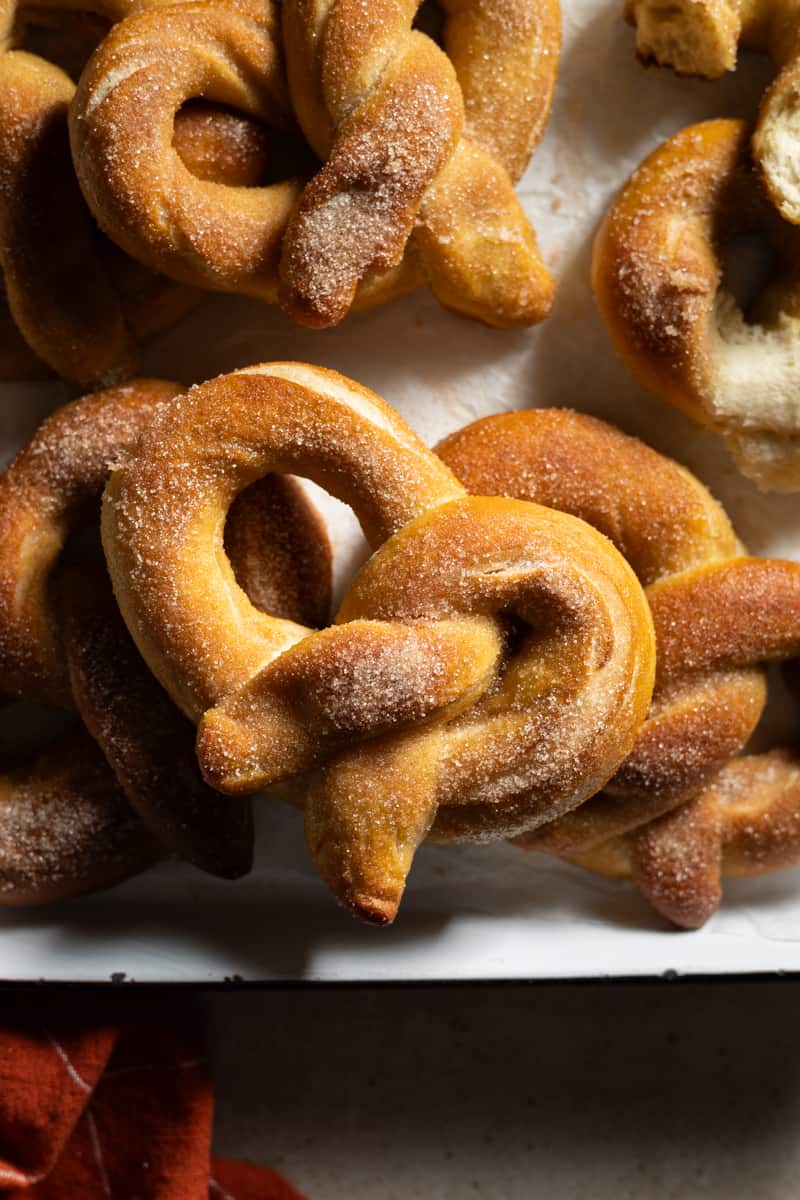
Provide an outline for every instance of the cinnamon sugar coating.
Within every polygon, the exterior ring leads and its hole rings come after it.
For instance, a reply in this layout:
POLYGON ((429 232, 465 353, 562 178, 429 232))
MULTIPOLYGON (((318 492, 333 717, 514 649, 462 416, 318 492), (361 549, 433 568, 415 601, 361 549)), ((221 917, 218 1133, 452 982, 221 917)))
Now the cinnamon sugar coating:
POLYGON ((595 240, 592 273, 596 299, 617 353, 637 380, 653 395, 720 433, 742 471, 765 490, 790 491, 800 490, 800 413, 797 360, 800 337, 800 230, 781 219, 761 187, 749 150, 750 127, 743 121, 715 120, 688 127, 657 148, 634 173, 608 211, 595 240), (756 230, 765 235, 775 255, 773 277, 745 314, 723 281, 723 248, 727 238, 756 230))
POLYGON ((344 317, 364 279, 398 265, 412 235, 420 251, 420 267, 440 302, 456 311, 498 326, 531 325, 546 315, 552 302, 552 281, 542 262, 533 231, 514 195, 513 184, 526 166, 549 112, 560 48, 560 14, 555 1, 505 0, 483 3, 444 2, 443 50, 412 24, 419 0, 287 0, 282 11, 290 88, 300 124, 325 165, 305 188, 288 226, 281 263, 281 301, 298 321, 315 326, 330 325, 344 317))
POLYGON ((793 659, 800 654, 800 563, 748 557, 720 506, 687 470, 599 420, 567 410, 536 410, 486 418, 443 441, 437 452, 471 491, 496 493, 544 503, 587 520, 610 537, 630 562, 645 587, 657 635, 656 687, 650 711, 631 752, 603 792, 569 814, 518 840, 526 848, 555 853, 581 865, 613 875, 632 876, 655 906, 679 925, 701 925, 720 903, 722 874, 753 874, 800 862, 800 794, 797 756, 792 750, 737 759, 760 718, 767 694, 763 663, 793 659))
POLYGON ((130 807, 99 747, 85 730, 78 729, 39 754, 33 763, 0 773, 0 905, 39 905, 64 900, 117 884, 154 864, 161 855, 160 847, 130 807))
MULTIPOLYGON (((33 354, 24 356, 0 329, 0 378, 28 378, 38 357, 60 375, 85 387, 129 377, 135 364, 138 343, 171 325, 202 299, 198 292, 157 276, 99 236, 76 181, 69 147, 68 112, 76 86, 58 65, 22 49, 28 27, 55 17, 69 37, 69 27, 89 13, 112 23, 138 8, 163 6, 168 0, 82 0, 77 4, 54 0, 46 8, 5 0, 0 11, 0 270, 13 320, 33 354)), ((269 162, 264 130, 245 117, 225 110, 189 106, 175 119, 175 148, 188 170, 231 186, 246 186, 261 180, 269 162)))
POLYGON ((141 380, 133 384, 90 395, 61 408, 47 418, 0 476, 0 688, 5 694, 69 708, 74 705, 50 590, 51 576, 69 534, 85 522, 103 488, 111 464, 136 440, 161 403, 180 391, 180 386, 157 380, 141 380))
MULTIPOLYGON (((1 776, 8 860, 0 859, 0 903, 40 903, 108 885, 142 869, 167 849, 215 874, 233 878, 249 870, 252 856, 252 821, 248 801, 225 801, 202 781, 194 751, 194 729, 153 679, 127 634, 101 567, 66 568, 58 561, 67 537, 92 516, 111 464, 133 445, 160 405, 180 391, 179 386, 155 380, 142 380, 76 400, 49 416, 0 478, 0 686, 5 694, 76 708, 96 741, 85 761, 71 766, 63 753, 44 749, 32 764, 1 776), (51 844, 46 846, 47 820, 53 825, 51 844)), ((232 506, 226 536, 234 568, 256 604, 271 604, 291 618, 324 620, 330 603, 331 557, 325 529, 295 480, 270 478, 260 481, 232 506)), ((67 740, 80 753, 89 736, 81 730, 67 740)))
POLYGON ((352 308, 370 307, 427 282, 447 306, 498 326, 529 325, 547 315, 553 286, 513 187, 541 134, 551 102, 560 45, 558 0, 513 0, 447 5, 443 50, 412 24, 419 0, 283 4, 237 0, 228 4, 163 4, 154 11, 138 11, 113 28, 84 71, 70 118, 73 155, 83 192, 101 227, 132 256, 183 283, 280 301, 293 318, 313 326, 332 324, 352 308), (298 177, 250 189, 211 187, 184 169, 173 144, 173 119, 186 101, 198 96, 230 105, 276 129, 295 130, 292 102, 304 135, 325 164, 309 182, 298 177), (281 49, 285 43, 289 75, 287 85, 281 49))
POLYGON ((165 405, 106 486, 102 536, 121 611, 142 654, 169 693, 199 724, 197 751, 207 780, 232 795, 286 780, 285 791, 305 807, 308 849, 339 901, 367 920, 389 921, 397 910, 415 849, 430 831, 437 839, 491 841, 530 829, 579 804, 601 788, 631 748, 652 689, 653 643, 649 612, 634 575, 608 541, 581 521, 523 502, 467 497, 454 477, 381 398, 335 373, 298 363, 253 366, 202 385, 165 405), (274 470, 303 473, 353 507, 375 552, 351 583, 333 626, 321 632, 253 610, 222 553, 221 531, 230 502, 252 479, 274 470))

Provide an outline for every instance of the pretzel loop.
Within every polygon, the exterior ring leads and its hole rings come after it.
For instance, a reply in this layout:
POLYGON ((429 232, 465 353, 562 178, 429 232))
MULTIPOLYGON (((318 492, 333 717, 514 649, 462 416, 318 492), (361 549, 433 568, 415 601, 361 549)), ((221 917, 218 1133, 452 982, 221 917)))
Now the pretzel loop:
POLYGON ((603 785, 630 748, 650 694, 652 634, 646 608, 632 573, 604 538, 573 518, 514 501, 467 498, 454 477, 382 400, 350 381, 323 369, 288 363, 249 368, 204 385, 165 406, 105 489, 103 539, 122 612, 144 656, 170 693, 199 723, 197 750, 204 774, 216 787, 234 793, 285 780, 291 796, 305 803, 309 844, 319 868, 339 899, 367 919, 390 920, 397 908, 414 851, 433 823, 436 837, 489 840, 527 829, 579 803, 603 785), (320 633, 254 612, 237 586, 221 551, 219 532, 232 497, 259 474, 276 470, 304 473, 353 507, 375 552, 350 586, 334 625, 320 633))
POLYGON ((81 185, 99 222, 128 253, 140 257, 143 241, 148 264, 190 284, 245 291, 272 299, 281 237, 298 187, 293 181, 246 189, 228 189, 194 176, 186 169, 172 143, 175 116, 185 102, 197 96, 231 106, 277 129, 292 127, 275 35, 275 4, 255 5, 241 2, 223 7, 193 2, 135 15, 113 28, 83 72, 71 117, 72 150, 81 185), (173 253, 177 241, 191 264, 183 266, 183 255, 173 253), (236 204, 227 203, 229 192, 234 191, 236 204))
MULTIPOLYGON (((21 48, 27 27, 48 17, 60 20, 67 33, 86 14, 114 23, 136 10, 173 8, 181 0, 51 0, 45 9, 15 0, 3 0, 0 9, 0 264, 13 318, 31 349, 58 373, 84 386, 123 378, 132 372, 139 342, 167 327, 200 301, 199 293, 156 276, 99 237, 78 188, 70 152, 67 116, 76 86, 60 67, 21 48)), ((222 110, 193 107, 180 113, 175 128, 175 149, 187 171, 231 185, 257 182, 265 171, 266 151, 263 131, 243 117, 222 110)), ((2 371, 8 378, 31 373, 31 357, 17 351, 2 371)))
POLYGON ((412 523, 382 547, 352 584, 336 620, 362 616, 418 621, 455 611, 499 623, 505 635, 501 662, 483 679, 479 693, 436 715, 433 721, 339 756, 304 783, 308 843, 324 878, 346 905, 373 920, 390 920, 396 911, 415 849, 427 834, 437 841, 491 841, 528 830, 577 805, 600 788, 632 740, 645 677, 634 663, 641 646, 630 638, 629 617, 637 598, 621 577, 609 578, 606 544, 586 536, 586 528, 538 506, 472 497, 441 507, 412 523))
MULTIPOLYGON (((61 745, 40 752, 33 763, 0 776, 0 800, 3 852, 0 856, 0 903, 39 903, 110 884, 149 865, 166 847, 213 874, 231 877, 247 872, 252 860, 252 819, 248 803, 225 801, 204 784, 196 763, 193 726, 181 715, 147 670, 118 615, 106 574, 94 565, 67 566, 59 560, 68 538, 91 516, 112 462, 134 443, 161 404, 181 390, 168 382, 138 380, 134 384, 77 399, 49 416, 0 477, 0 687, 7 696, 76 708, 97 744, 82 729, 68 735, 61 745)), ((293 480, 269 478, 241 496, 231 510, 224 539, 239 579, 253 601, 300 620, 316 620, 329 603, 330 567, 328 544, 315 514, 293 480)))
POLYGON ((781 220, 766 200, 754 174, 749 148, 749 126, 743 121, 713 120, 687 128, 656 149, 631 177, 608 212, 595 240, 592 270, 595 295, 617 352, 640 383, 657 397, 721 433, 742 471, 767 490, 793 491, 800 487, 800 405, 797 398, 797 347, 800 336, 800 230, 781 220), (721 247, 731 236, 756 230, 764 233, 775 257, 772 278, 745 312, 725 285, 721 247))

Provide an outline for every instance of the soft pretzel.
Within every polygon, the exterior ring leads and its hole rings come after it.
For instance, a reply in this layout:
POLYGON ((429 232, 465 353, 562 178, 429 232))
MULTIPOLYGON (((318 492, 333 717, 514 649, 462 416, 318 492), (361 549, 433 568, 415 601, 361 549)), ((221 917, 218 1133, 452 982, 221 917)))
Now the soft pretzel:
POLYGON ((720 433, 742 471, 765 489, 788 491, 800 490, 800 409, 797 358, 800 345, 800 231, 780 219, 763 194, 750 162, 748 125, 742 121, 716 120, 689 127, 656 149, 633 175, 610 208, 595 240, 592 286, 615 347, 630 371, 648 391, 720 433), (732 235, 756 229, 765 232, 775 253, 776 275, 745 316, 723 282, 722 242, 732 235))
POLYGON ((66 405, 47 418, 0 477, 0 689, 7 695, 69 708, 74 704, 53 604, 51 575, 69 535, 84 522, 88 507, 101 493, 111 464, 138 436, 161 403, 180 392, 180 386, 157 380, 139 380, 135 384, 97 393, 66 405))
POLYGON ((515 0, 453 7, 444 30, 454 63, 425 35, 409 30, 418 0, 392 6, 382 2, 368 7, 284 4, 284 26, 294 98, 306 136, 330 162, 305 190, 299 178, 245 191, 205 186, 183 170, 171 144, 174 115, 187 100, 198 95, 228 103, 276 128, 292 127, 291 105, 278 47, 277 5, 265 2, 255 14, 240 2, 223 7, 200 1, 133 16, 115 27, 95 54, 82 77, 71 117, 73 155, 85 195, 102 228, 133 256, 185 283, 277 300, 280 265, 283 303, 292 316, 314 326, 339 320, 350 307, 372 306, 429 280, 444 303, 496 325, 531 324, 550 308, 552 285, 510 181, 522 170, 545 121, 557 67, 559 37, 557 0, 515 0), (384 22, 371 51, 366 41, 384 22), (469 139, 462 137, 466 100, 469 139), (352 123, 344 121, 348 102, 353 110, 352 123), (380 84, 376 72, 391 61, 380 84), (320 98, 323 77, 332 87, 320 98))
MULTIPOLYGON (((84 386, 130 375, 135 361, 137 343, 173 323, 200 300, 200 293, 155 276, 99 237, 76 182, 69 147, 67 112, 75 90, 71 79, 53 63, 12 47, 21 40, 26 18, 36 17, 40 10, 8 0, 0 4, 0 264, 14 320, 34 352, 60 374, 84 386)), ((175 147, 187 169, 235 187, 260 182, 269 159, 263 130, 243 117, 222 110, 210 112, 191 106, 176 119, 175 147)), ((75 6, 50 0, 54 11, 97 12, 112 21, 141 6, 146 0, 83 0, 75 6)), ((7 378, 31 373, 18 355, 0 367, 7 378)), ((152 4, 175 3, 179 0, 148 0, 152 4)))
POLYGON ((0 905, 39 905, 67 899, 119 883, 153 865, 162 854, 159 845, 132 810, 99 748, 84 729, 69 733, 30 763, 0 773, 0 905))
POLYGON ((729 794, 737 800, 723 824, 723 870, 744 875, 800 860, 800 797, 796 761, 782 752, 730 762, 743 748, 761 715, 766 693, 762 663, 791 658, 800 651, 800 563, 748 557, 720 506, 697 479, 676 463, 596 419, 565 410, 540 410, 486 418, 449 437, 437 450, 470 491, 493 492, 545 504, 583 518, 610 537, 644 583, 655 625, 657 648, 656 686, 651 711, 629 756, 604 791, 577 810, 521 839, 526 847, 560 854, 587 866, 617 874, 633 874, 656 906, 681 924, 702 923, 719 900, 719 870, 713 893, 702 891, 688 867, 693 827, 705 830, 696 854, 706 855, 708 821, 697 814, 715 812, 729 794), (659 894, 656 847, 667 843, 681 829, 684 862, 659 894), (649 866, 630 867, 634 846, 651 847, 649 866), (771 825, 776 838, 759 858, 753 847, 762 844, 771 825), (746 849, 746 822, 754 818, 751 850, 746 849))
POLYGON ((682 928, 699 928, 715 913, 722 898, 722 878, 757 876, 800 864, 800 756, 796 750, 774 750, 768 753, 744 757, 730 763, 692 800, 655 821, 593 847, 572 860, 580 865, 611 877, 633 879, 649 902, 664 916, 682 928))
POLYGON ((542 262, 533 231, 513 191, 542 132, 551 103, 560 46, 560 14, 557 0, 444 0, 443 51, 423 32, 412 27, 420 0, 374 0, 368 7, 356 0, 284 0, 283 21, 290 85, 301 126, 325 165, 305 189, 287 230, 281 265, 282 299, 288 313, 304 323, 326 326, 340 320, 351 307, 359 282, 398 263, 413 232, 423 268, 435 294, 447 307, 497 326, 530 325, 546 316, 552 301, 552 281, 542 262))
MULTIPOLYGON (((72 402, 49 417, 0 478, 0 607, 3 629, 0 639, 0 686, 6 694, 69 706, 75 702, 83 720, 98 741, 126 796, 162 844, 212 873, 235 877, 249 869, 252 852, 252 824, 248 805, 224 800, 201 781, 194 753, 194 730, 154 681, 129 639, 104 582, 85 567, 61 581, 61 605, 54 601, 53 571, 67 537, 85 517, 87 505, 99 498, 111 462, 131 445, 162 403, 181 390, 174 384, 144 380, 72 402)), ((330 596, 330 550, 318 518, 294 480, 271 478, 244 493, 231 509, 227 532, 229 549, 240 579, 255 602, 304 620, 325 620, 330 596)))
POLYGON ((628 752, 649 700, 653 635, 643 597, 629 568, 603 537, 571 518, 519 502, 472 498, 386 403, 354 382, 320 368, 288 363, 250 367, 201 386, 163 407, 105 489, 102 538, 121 611, 145 659, 175 701, 199 724, 198 753, 206 778, 226 792, 239 793, 287 779, 294 798, 304 801, 310 851, 338 899, 369 920, 393 919, 414 851, 429 830, 449 840, 491 840, 524 831, 572 807, 600 788, 628 752), (335 624, 319 633, 254 611, 219 551, 227 507, 242 487, 275 469, 306 474, 353 508, 375 553, 348 589, 335 624))
POLYGON ((800 15, 794 0, 677 0, 666 5, 660 0, 625 0, 625 18, 636 27, 637 53, 643 61, 672 66, 680 75, 699 75, 712 80, 736 68, 738 48, 770 54, 779 73, 762 100, 753 138, 753 153, 774 203, 785 219, 800 224, 800 177, 796 165, 798 138, 797 112, 800 99, 800 15))
POLYGON ((107 573, 101 568, 89 569, 84 566, 60 577, 61 604, 59 629, 63 642, 75 700, 80 716, 102 751, 130 805, 160 845, 209 873, 235 879, 251 870, 253 850, 253 823, 250 803, 219 796, 202 781, 194 751, 195 731, 191 723, 178 711, 154 679, 130 639, 114 601, 107 573))
MULTIPOLYGON (((179 385, 158 380, 138 380, 133 383, 93 394, 69 403, 48 417, 0 477, 0 688, 7 694, 72 708, 72 694, 51 595, 50 576, 68 537, 84 520, 87 507, 100 496, 111 465, 135 442, 161 403, 182 391, 179 385)), ((327 619, 330 605, 330 550, 324 528, 296 483, 286 479, 269 479, 238 497, 225 531, 226 546, 243 588, 256 606, 312 624, 322 624, 327 619)))
POLYGON ((187 3, 141 12, 114 26, 84 70, 71 114, 72 152, 84 194, 101 227, 130 254, 180 281, 207 288, 248 292, 266 299, 275 299, 281 238, 300 184, 292 179, 252 189, 221 188, 188 172, 173 146, 174 116, 188 100, 200 97, 230 105, 272 128, 286 130, 294 127, 277 38, 275 4, 233 0, 230 4, 187 3))
MULTIPOLYGON (((161 844, 207 872, 233 879, 248 872, 252 864, 252 819, 250 802, 218 794, 203 781, 196 762, 194 725, 178 710, 147 668, 120 616, 106 572, 83 567, 60 577, 62 608, 59 628, 67 658, 72 692, 81 718, 104 752, 130 802, 161 844)), ((270 476, 238 497, 228 517, 224 542, 238 582, 256 608, 319 625, 329 618, 331 567, 328 540, 316 514, 293 481, 270 476)))

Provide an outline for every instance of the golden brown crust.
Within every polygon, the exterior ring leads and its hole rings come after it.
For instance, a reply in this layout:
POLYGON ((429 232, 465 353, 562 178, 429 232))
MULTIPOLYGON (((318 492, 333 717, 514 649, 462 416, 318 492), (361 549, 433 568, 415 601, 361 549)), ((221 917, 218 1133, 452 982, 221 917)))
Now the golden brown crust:
MULTIPOLYGON (((29 771, 0 780, 9 797, 9 832, 8 903, 34 903, 112 883, 153 860, 153 839, 121 800, 117 782, 158 842, 211 873, 234 878, 249 870, 252 858, 252 819, 248 802, 223 799, 202 781, 194 750, 195 731, 151 676, 130 639, 115 604, 105 573, 89 567, 59 570, 55 587, 52 572, 67 536, 92 511, 113 462, 130 448, 161 404, 181 390, 177 385, 144 380, 82 398, 50 415, 0 479, 0 609, 4 618, 0 643, 0 681, 6 694, 76 706, 110 765, 101 771, 95 746, 84 768, 65 775, 62 759, 42 755, 29 771), (47 813, 60 825, 47 854, 38 845, 35 821, 44 820, 47 813), (74 854, 66 844, 66 832, 73 807, 77 842, 74 854), (22 860, 25 845, 33 857, 28 867, 22 860), (130 830, 130 853, 123 852, 125 833, 130 830)), ((256 604, 273 604, 289 617, 325 620, 330 602, 331 552, 323 526, 299 485, 292 479, 265 479, 253 485, 232 507, 226 532, 236 576, 256 604)))
POLYGON ((127 624, 151 668, 179 706, 196 719, 221 698, 251 679, 261 666, 308 634, 306 626, 256 612, 236 583, 226 558, 220 553, 225 514, 239 492, 258 475, 276 471, 305 474, 356 510, 368 539, 376 545, 434 501, 460 495, 460 486, 389 406, 368 390, 325 369, 289 363, 253 366, 198 386, 161 411, 132 456, 112 474, 103 501, 103 539, 116 594, 127 624))
POLYGON ((559 12, 555 0, 540 5, 528 0, 503 0, 497 4, 446 3, 443 33, 444 54, 422 31, 412 28, 418 0, 379 0, 366 8, 356 0, 287 0, 283 7, 283 27, 292 97, 305 134, 326 162, 306 187, 290 219, 281 260, 281 303, 296 320, 316 327, 337 323, 352 306, 360 283, 400 262, 410 236, 415 233, 423 269, 437 298, 456 311, 498 326, 529 325, 545 317, 552 303, 552 282, 542 262, 534 233, 515 197, 512 182, 526 165, 549 111, 560 46, 559 12))
POLYGON ((648 610, 633 574, 607 540, 580 521, 530 504, 466 496, 454 477, 384 402, 352 381, 320 368, 288 363, 260 365, 212 381, 165 405, 107 487, 103 517, 104 548, 124 617, 145 658, 175 700, 200 720, 197 747, 201 766, 212 784, 232 794, 289 778, 290 791, 305 802, 308 845, 324 877, 340 900, 367 919, 389 921, 397 909, 415 848, 428 831, 447 840, 494 840, 532 827, 575 806, 602 786, 631 747, 653 687, 653 639, 648 610), (228 505, 246 483, 274 469, 306 474, 353 507, 376 552, 352 582, 333 626, 320 633, 258 613, 246 600, 221 552, 221 533, 228 505))
POLYGON ((67 134, 67 111, 75 88, 69 78, 50 64, 18 50, 0 56, 0 261, 13 317, 31 347, 60 374, 84 386, 125 377, 133 368, 134 348, 122 314, 93 245, 93 233, 72 171, 67 134), (44 230, 65 230, 63 236, 45 237, 44 230))
POLYGON ((139 380, 132 384, 75 400, 49 416, 0 477, 0 685, 6 694, 71 708, 72 698, 49 591, 51 573, 69 534, 82 524, 102 490, 110 466, 135 439, 150 420, 160 403, 180 392, 180 386, 156 380, 139 380))
MULTIPOLYGON (((54 414, 0 478, 0 606, 4 615, 0 643, 0 675, 5 693, 72 706, 72 699, 50 594, 52 569, 69 532, 81 521, 88 501, 96 497, 107 473, 107 457, 136 434, 141 423, 161 399, 177 390, 171 385, 142 380, 141 385, 78 401, 54 414)), ((156 842, 129 806, 100 750, 84 729, 78 729, 55 745, 40 751, 32 763, 7 770, 0 778, 0 904, 41 904, 114 884, 152 864, 161 854, 156 842)))
MULTIPOLYGON (((74 94, 74 83, 60 68, 40 57, 11 47, 22 42, 26 20, 60 16, 65 23, 77 21, 87 9, 113 21, 137 6, 129 0, 108 5, 96 0, 82 0, 74 7, 53 2, 52 10, 8 3, 0 17, 0 40, 6 52, 0 54, 0 268, 15 322, 34 354, 63 376, 85 387, 130 376, 138 340, 162 331, 200 301, 201 293, 155 276, 99 237, 76 182, 69 146, 67 111, 74 94)), ((190 105, 177 116, 175 127, 176 154, 198 175, 234 186, 249 186, 263 178, 269 159, 264 130, 245 117, 208 106, 190 105)), ((0 327, 0 378, 25 378, 31 374, 31 365, 10 347, 0 327)))
POLYGON ((210 289, 241 291, 267 299, 275 297, 281 237, 299 186, 292 180, 247 189, 219 187, 192 174, 179 157, 173 139, 175 113, 196 96, 230 105, 272 128, 291 129, 293 124, 275 33, 275 5, 234 2, 221 7, 210 3, 184 3, 136 13, 113 28, 84 70, 70 115, 73 158, 83 192, 100 226, 131 255, 181 282, 210 289))
POLYGON ((800 337, 800 232, 780 220, 762 193, 751 162, 747 123, 717 119, 687 128, 656 149, 635 172, 609 210, 595 240, 592 273, 595 296, 617 352, 638 382, 659 398, 722 434, 742 471, 767 490, 791 491, 800 489, 800 408, 797 402, 796 346, 800 337), (723 284, 722 246, 726 238, 757 229, 765 233, 776 255, 777 269, 773 281, 746 316, 723 284))
POLYGON ((117 884, 157 862, 161 848, 130 807, 97 745, 84 730, 78 730, 38 756, 33 764, 0 774, 0 905, 39 905, 63 900, 117 884))
POLYGON ((159 844, 204 870, 228 879, 247 874, 252 867, 253 827, 250 801, 224 798, 203 783, 195 757, 195 728, 177 709, 147 669, 121 620, 105 570, 81 568, 60 575, 60 633, 64 644, 74 698, 81 717, 101 749, 127 799, 159 844))
POLYGON ((776 750, 769 753, 741 758, 727 765, 695 799, 666 815, 624 836, 590 849, 574 861, 590 869, 621 876, 630 875, 653 906, 670 921, 682 928, 699 928, 714 914, 722 898, 722 878, 758 875, 795 866, 800 862, 800 759, 796 751, 776 750))
POLYGON ((723 509, 696 478, 677 463, 603 421, 568 409, 546 409, 499 414, 473 423, 445 438, 436 450, 469 491, 478 494, 513 495, 568 512, 588 522, 612 540, 646 587, 662 578, 717 559, 724 561, 744 551, 723 509))
POLYGON ((194 100, 186 104, 176 113, 173 131, 173 143, 177 153, 189 171, 199 179, 223 184, 229 187, 248 188, 262 186, 269 175, 272 158, 268 131, 263 125, 233 110, 220 105, 213 105, 201 100, 194 100))
MULTIPOLYGON (((300 782, 305 799, 307 843, 324 879, 344 904, 365 918, 382 924, 395 916, 415 849, 427 833, 436 841, 493 841, 539 825, 597 791, 631 745, 650 694, 649 628, 639 592, 604 538, 588 536, 588 526, 534 505, 471 497, 432 509, 388 540, 353 581, 336 620, 345 633, 356 619, 419 623, 441 618, 479 619, 487 635, 494 620, 508 636, 500 655, 488 653, 459 699, 422 722, 341 753, 300 782)), ((266 712, 265 699, 274 695, 272 675, 281 672, 280 662, 257 678, 251 695, 266 712)), ((201 733, 215 725, 228 706, 224 701, 201 724, 201 733)), ((371 683, 381 694, 387 690, 386 676, 371 683)), ((474 667, 454 643, 460 666, 474 667)), ((362 699, 372 709, 371 691, 367 680, 362 699)))
POLYGON ((556 0, 531 5, 530 0, 496 0, 491 4, 466 3, 462 0, 443 0, 442 5, 448 16, 442 27, 442 38, 464 98, 466 137, 501 164, 514 182, 518 182, 544 132, 548 120, 557 77, 561 35, 561 11, 556 0))
POLYGON ((700 925, 720 901, 720 870, 745 873, 758 862, 765 871, 798 860, 800 848, 793 833, 798 794, 791 758, 781 753, 729 763, 740 753, 761 716, 767 692, 761 663, 796 657, 800 652, 800 563, 746 557, 721 507, 688 471, 600 421, 566 410, 541 410, 490 417, 452 435, 437 450, 470 490, 519 496, 581 516, 609 535, 645 583, 654 621, 658 652, 654 703, 632 751, 602 795, 519 841, 525 847, 561 854, 582 866, 617 876, 632 875, 655 906, 678 924, 700 925), (721 822, 718 798, 733 780, 744 814, 734 833, 730 808, 721 822), (753 817, 752 842, 747 844, 747 822, 753 817))
POLYGON ((83 191, 100 225, 130 254, 183 283, 277 299, 279 262, 283 304, 294 317, 310 325, 331 324, 352 307, 370 307, 428 281, 445 305, 500 326, 530 324, 547 314, 553 285, 512 185, 541 134, 553 91, 560 38, 557 0, 503 0, 493 4, 449 4, 444 40, 453 50, 454 62, 411 24, 418 2, 362 4, 307 1, 283 4, 283 28, 296 110, 308 140, 327 162, 303 191, 303 181, 291 179, 247 190, 210 188, 184 170, 173 145, 173 120, 184 102, 199 94, 230 104, 279 129, 294 126, 279 48, 275 3, 256 6, 243 0, 222 7, 200 1, 135 12, 111 31, 83 74, 71 116, 72 151, 83 191), (461 138, 465 107, 470 140, 461 138))

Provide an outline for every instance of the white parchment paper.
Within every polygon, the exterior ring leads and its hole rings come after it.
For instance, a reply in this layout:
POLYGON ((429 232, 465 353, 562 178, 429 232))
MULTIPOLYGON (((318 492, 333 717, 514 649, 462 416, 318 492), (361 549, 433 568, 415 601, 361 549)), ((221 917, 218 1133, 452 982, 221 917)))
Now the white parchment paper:
MULTIPOLYGON (((261 805, 257 870, 240 884, 221 884, 180 865, 167 864, 114 891, 40 913, 0 912, 0 979, 102 979, 119 972, 129 979, 208 982, 234 976, 252 980, 384 980, 565 977, 800 970, 800 869, 768 878, 727 884, 724 907, 703 931, 686 935, 669 930, 631 889, 507 847, 422 849, 397 924, 390 930, 363 929, 336 908, 306 860, 299 816, 267 798, 261 805)), ((643 68, 635 61, 633 32, 621 21, 621 5, 603 0, 566 0, 562 65, 552 120, 520 190, 560 289, 551 319, 533 331, 502 333, 450 316, 424 291, 323 333, 299 330, 274 309, 240 298, 216 297, 147 352, 146 371, 191 383, 258 360, 297 359, 334 367, 380 392, 430 443, 479 415, 526 406, 569 405, 608 419, 684 462, 711 486, 754 551, 800 558, 800 504, 796 498, 767 496, 739 476, 718 440, 644 394, 614 358, 588 287, 592 234, 608 201, 642 157, 662 139, 691 122, 714 116, 752 116, 771 71, 767 61, 745 56, 737 73, 715 83, 677 79, 669 72, 643 68)), ((8 454, 30 433, 42 415, 69 394, 56 384, 0 388, 0 446, 8 454)), ((328 500, 341 574, 363 554, 359 532, 348 512, 328 500)), ((775 718, 786 739, 796 732, 796 715, 784 701, 775 718)))

